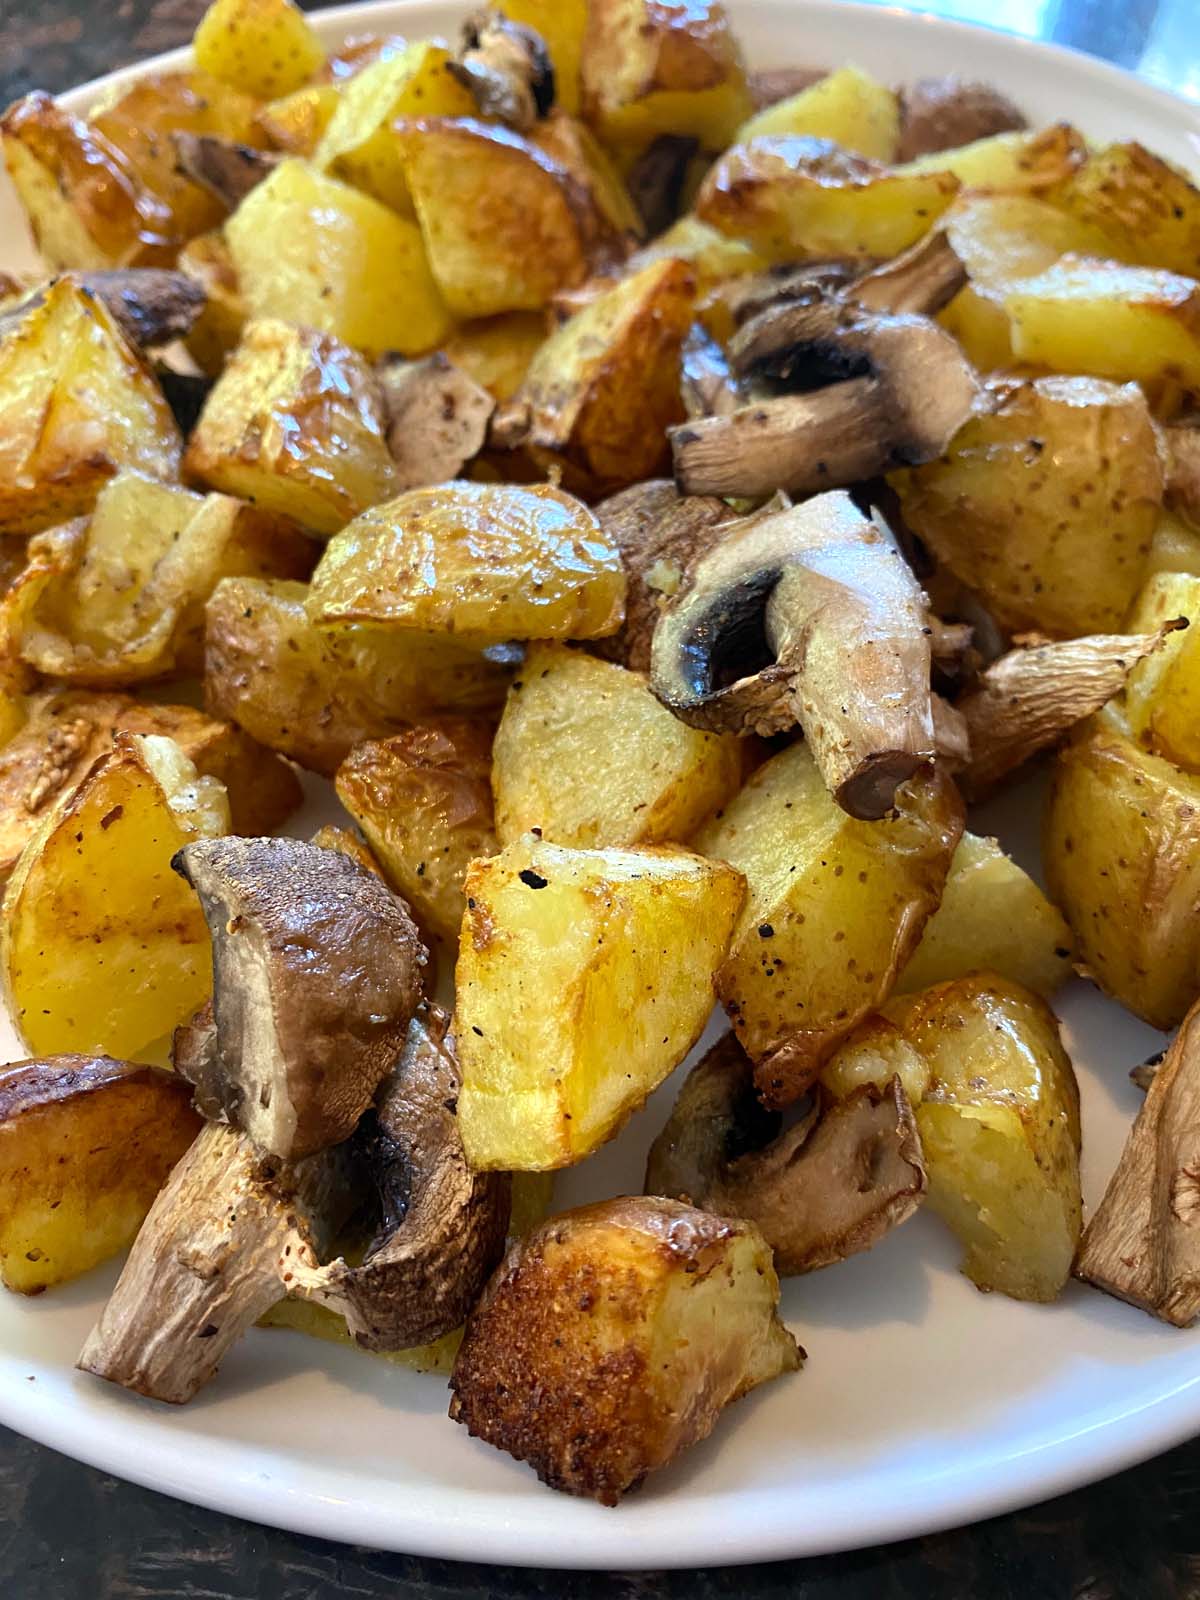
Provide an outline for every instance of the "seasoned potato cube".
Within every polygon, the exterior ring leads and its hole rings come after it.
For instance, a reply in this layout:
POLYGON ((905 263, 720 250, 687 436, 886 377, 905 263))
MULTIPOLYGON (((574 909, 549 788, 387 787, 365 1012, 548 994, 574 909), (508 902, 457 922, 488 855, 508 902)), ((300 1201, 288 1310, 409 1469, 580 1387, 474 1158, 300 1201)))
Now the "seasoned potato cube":
POLYGON ((170 265, 174 240, 169 208, 138 181, 121 152, 89 124, 62 111, 48 95, 37 91, 12 104, 0 118, 0 145, 11 180, 27 216, 36 246, 47 265, 55 269, 101 269, 113 267, 170 265))
POLYGON ((21 658, 47 676, 93 684, 131 684, 177 671, 197 673, 203 669, 205 601, 221 577, 243 575, 304 577, 311 568, 311 543, 291 524, 222 494, 203 496, 126 471, 106 484, 87 523, 40 536, 31 543, 30 563, 4 603, 10 637, 21 658))
POLYGON ((127 342, 102 302, 67 276, 53 281, 0 318, 0 534, 31 533, 89 510, 104 483, 124 466, 164 479, 177 477, 182 442, 170 408, 140 357, 127 342))
POLYGON ((1196 278, 1200 276, 1200 191, 1183 171, 1134 142, 1112 144, 1091 154, 1081 168, 1053 196, 1054 201, 1075 216, 1098 227, 1117 242, 1120 258, 1196 278))
POLYGON ((1195 909, 1200 902, 1200 779, 1135 745, 1111 708, 1087 723, 1058 756, 1046 813, 1043 851, 1048 887, 1075 932, 1080 959, 1107 992, 1156 1028, 1177 1026, 1200 990, 1200 932, 1195 909))
POLYGON ((1082 1227, 1079 1163, 1080 1127, 1078 1087, 1053 1014, 1043 1000, 1004 977, 983 973, 938 986, 919 995, 905 1011, 902 1024, 906 1037, 931 1064, 932 1078, 916 1113, 929 1181, 928 1204, 949 1225, 966 1250, 962 1270, 980 1289, 1000 1291, 1020 1300, 1053 1301, 1067 1282, 1082 1227))
POLYGON ((778 135, 799 135, 827 140, 869 159, 890 163, 895 157, 900 131, 900 108, 897 94, 854 65, 850 65, 826 75, 811 86, 760 111, 738 130, 735 143, 746 144, 755 138, 778 135))
POLYGON ((509 1252, 469 1319, 451 1380, 451 1416, 475 1435, 529 1464, 549 1486, 612 1505, 646 1476, 710 1433, 722 1408, 759 1384, 799 1367, 801 1353, 777 1315, 779 1286, 768 1247, 754 1224, 712 1216, 679 1203, 653 1197, 625 1197, 555 1216, 509 1252))
POLYGON ((753 108, 740 52, 721 0, 691 0, 685 5, 664 5, 655 0, 590 0, 581 66, 583 112, 607 145, 635 153, 660 135, 694 136, 705 150, 718 151, 728 145, 753 108))
POLYGON ((900 974, 896 991, 909 992, 985 969, 999 973, 1048 998, 1070 977, 1073 939, 1065 919, 1036 884, 992 839, 965 832, 953 856, 940 904, 927 924, 914 954, 900 974))
POLYGON ((732 735, 716 735, 688 727, 668 712, 650 692, 644 675, 559 645, 532 647, 511 690, 496 738, 492 782, 496 800, 496 831, 502 845, 531 830, 558 844, 586 847, 622 847, 684 840, 738 788, 743 774, 742 742, 732 735))
POLYGON ((191 1086, 166 1071, 100 1057, 63 1055, 17 1063, 0 1071, 0 1279, 8 1289, 31 1295, 84 1273, 130 1245, 156 1194, 197 1133, 201 1122, 191 1105, 191 1086))
POLYGON ((272 99, 301 88, 326 59, 324 49, 299 7, 286 0, 213 0, 194 32, 193 47, 197 67, 232 86, 262 99, 272 99))
POLYGON ((442 350, 449 360, 502 403, 511 398, 521 385, 535 354, 548 335, 544 314, 515 312, 461 325, 446 340, 442 350))
POLYGON ((1036 629, 1057 638, 1119 630, 1140 585, 1163 494, 1163 462, 1154 425, 1140 389, 1083 377, 1053 377, 1034 380, 994 380, 989 387, 993 407, 972 417, 958 433, 945 456, 925 466, 891 475, 908 525, 961 580, 977 591, 998 621, 1009 629, 1036 629))
POLYGON ((401 731, 413 719, 446 711, 475 712, 499 708, 512 672, 500 659, 488 659, 476 645, 441 634, 353 626, 331 630, 316 629, 307 619, 305 585, 273 580, 226 579, 217 586, 207 606, 206 691, 210 710, 237 723, 257 740, 313 770, 331 777, 356 743, 401 731))
POLYGON ((897 814, 878 823, 852 819, 832 800, 806 743, 783 750, 755 772, 739 795, 692 840, 696 850, 729 862, 747 877, 749 892, 728 956, 717 977, 717 989, 741 1043, 756 1062, 756 1084, 765 1103, 783 1106, 801 1095, 841 1040, 887 996, 938 903, 962 828, 962 804, 952 782, 941 774, 914 780, 897 792, 897 814))
POLYGON ((289 154, 305 157, 313 156, 341 100, 340 90, 334 82, 308 84, 260 108, 256 120, 273 148, 289 154))
POLYGON ((481 317, 507 311, 536 310, 548 305, 557 290, 581 282, 587 271, 585 244, 572 204, 567 175, 559 163, 523 137, 499 125, 461 118, 411 120, 397 125, 396 134, 434 278, 451 312, 460 317, 481 317))
POLYGON ((489 8, 497 10, 511 20, 532 28, 543 40, 549 52, 554 71, 556 103, 572 116, 578 114, 581 104, 580 68, 588 13, 588 0, 488 0, 489 8))
POLYGON ((942 150, 918 157, 896 170, 905 174, 948 172, 958 179, 963 188, 978 193, 1035 193, 1050 190, 1066 181, 1086 160, 1087 146, 1081 134, 1067 123, 1059 123, 1039 131, 1025 130, 995 134, 956 149, 942 150))
POLYGON ((454 57, 444 45, 428 40, 411 43, 399 55, 381 57, 350 79, 338 97, 335 110, 314 157, 314 164, 382 201, 406 217, 416 216, 404 168, 403 146, 391 126, 396 119, 410 117, 471 117, 476 104, 468 89, 447 70, 454 57))
POLYGON ((188 242, 181 251, 176 264, 178 269, 201 285, 207 297, 205 306, 184 341, 189 353, 207 375, 216 376, 241 340, 248 313, 228 247, 221 234, 205 234, 188 242))
POLYGON ((473 1168, 522 1171, 571 1165, 611 1138, 696 1043, 712 1009, 714 975, 725 954, 745 890, 738 872, 677 849, 574 851, 528 836, 467 871, 467 901, 457 969, 457 1040, 464 1079, 457 1109, 464 1146, 473 1168))
POLYGON ((683 262, 691 269, 698 295, 706 295, 727 281, 750 274, 763 272, 769 263, 745 242, 730 237, 690 214, 680 218, 650 243, 636 252, 629 262, 630 274, 666 257, 683 262))
POLYGON ((211 981, 211 941, 193 889, 171 870, 171 857, 191 839, 229 832, 229 809, 223 786, 216 779, 203 777, 169 738, 118 734, 114 748, 45 817, 14 869, 4 897, 0 955, 9 1010, 29 1047, 42 1055, 77 1048, 130 1056, 152 1044, 194 1013, 208 994, 211 981))
POLYGON ((619 555, 588 508, 553 486, 456 483, 413 490, 362 514, 330 542, 313 575, 309 615, 320 626, 356 623, 466 635, 490 641, 538 638, 595 638, 615 631, 623 616, 625 578, 619 555))
POLYGON ((384 740, 356 745, 337 772, 336 786, 339 799, 361 829, 390 882, 401 893, 425 926, 444 939, 456 941, 465 909, 463 884, 470 861, 493 854, 497 848, 490 781, 492 724, 477 719, 451 718, 414 725, 384 740))
POLYGON ((826 141, 798 136, 773 136, 733 147, 713 165, 702 184, 695 205, 697 216, 724 232, 747 242, 770 261, 784 263, 809 258, 840 257, 889 257, 900 253, 925 234, 950 203, 959 188, 958 179, 946 171, 912 172, 890 168, 849 153, 826 141))
POLYGON ((1126 687, 1125 711, 1133 737, 1156 754, 1191 773, 1200 773, 1200 577, 1178 572, 1162 572, 1151 578, 1137 601, 1129 620, 1130 631, 1151 632, 1172 619, 1185 617, 1190 626, 1167 636, 1160 648, 1133 669, 1126 687))
POLYGON ((273 320, 249 323, 242 342, 209 395, 190 438, 184 466, 191 477, 209 487, 244 498, 265 510, 289 517, 312 533, 330 535, 394 490, 395 467, 388 448, 382 396, 374 373, 363 357, 331 335, 273 320))
POLYGON ((419 228, 370 196, 315 171, 299 160, 287 159, 253 189, 226 224, 225 234, 240 288, 252 316, 281 318, 328 333, 375 356, 391 350, 411 356, 433 350, 449 332, 452 320, 433 277, 419 228))

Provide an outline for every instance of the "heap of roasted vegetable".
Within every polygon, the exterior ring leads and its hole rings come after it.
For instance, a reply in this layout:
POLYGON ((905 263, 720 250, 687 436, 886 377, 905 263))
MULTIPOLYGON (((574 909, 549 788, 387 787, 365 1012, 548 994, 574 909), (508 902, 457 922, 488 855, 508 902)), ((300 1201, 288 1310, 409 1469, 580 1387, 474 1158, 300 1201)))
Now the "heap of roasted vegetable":
POLYGON ((451 1415, 561 1488, 610 1502, 711 1429, 724 1404, 801 1361, 777 1313, 778 1281, 866 1250, 926 1201, 958 1236, 974 1283, 1024 1300, 1055 1300, 1072 1272, 1180 1326, 1200 1314, 1200 1042, 1200 630, 1200 274, 1200 194, 1185 174, 1133 142, 1092 147, 1068 124, 1036 129, 986 86, 934 80, 897 92, 853 67, 747 74, 720 5, 620 0, 496 0, 453 42, 364 36, 329 57, 290 0, 216 0, 196 34, 194 69, 145 74, 76 117, 35 93, 0 118, 4 157, 52 278, 0 286, 0 860, 5 988, 32 1058, 0 1073, 0 1270, 9 1289, 35 1294, 133 1246, 79 1365, 158 1400, 187 1401, 260 1318, 451 1372, 451 1415), (1078 1087, 1047 999, 1077 969, 1158 1029, 1177 1028, 1103 1205, 1083 1228, 1078 1087), (687 1078, 647 1164, 646 1191, 548 1218, 548 1175, 609 1141, 696 1044, 717 998, 732 1025, 687 1078), (963 814, 1038 756, 1051 761, 1043 891, 963 814), (301 801, 297 766, 333 782, 352 829, 274 838, 301 801))

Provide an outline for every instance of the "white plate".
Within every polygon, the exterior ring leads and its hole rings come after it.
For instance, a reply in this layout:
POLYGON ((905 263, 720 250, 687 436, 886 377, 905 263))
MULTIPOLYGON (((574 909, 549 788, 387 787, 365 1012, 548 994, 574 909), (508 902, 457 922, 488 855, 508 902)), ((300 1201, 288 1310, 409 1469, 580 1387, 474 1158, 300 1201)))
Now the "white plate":
MULTIPOLYGON (((832 1551, 926 1532, 1026 1504, 1120 1469, 1200 1432, 1200 1333, 1180 1334, 1075 1283, 1052 1309, 979 1295, 956 1271, 956 1248, 932 1216, 921 1215, 866 1256, 785 1287, 784 1311, 811 1357, 804 1372, 766 1387, 724 1416, 713 1437, 614 1511, 552 1495, 527 1470, 447 1422, 445 1384, 285 1332, 255 1332, 231 1355, 216 1382, 186 1409, 161 1408, 74 1372, 72 1363, 115 1272, 101 1272, 37 1301, 0 1296, 0 1421, 82 1460, 167 1493, 266 1523, 336 1539, 449 1558, 569 1567, 640 1568, 757 1560, 832 1551)), ((993 80, 1037 119, 1069 118, 1094 137, 1136 137, 1173 159, 1200 167, 1200 117, 1194 107, 1083 56, 932 18, 822 0, 735 0, 732 9, 752 62, 857 62, 895 82, 955 69, 993 80)), ((1161 1039, 1079 983, 1059 1001, 1084 1094, 1084 1194, 1095 1204, 1139 1102, 1125 1072, 1161 1039)), ((671 1100, 666 1088, 615 1144, 558 1182, 559 1206, 640 1187, 643 1155, 671 1100)), ((314 19, 327 41, 367 28, 454 33, 465 6, 405 1, 335 10, 314 19)), ((1037 790, 1024 790, 975 824, 995 829, 1026 865, 1036 869, 1037 790)), ((14 201, 0 179, 0 266, 19 265, 22 228, 14 201)), ((69 107, 84 111, 100 84, 64 96, 69 107)), ((0 1039, 0 1059, 21 1053, 11 1030, 0 1039)), ((181 52, 147 65, 184 62, 181 52)))

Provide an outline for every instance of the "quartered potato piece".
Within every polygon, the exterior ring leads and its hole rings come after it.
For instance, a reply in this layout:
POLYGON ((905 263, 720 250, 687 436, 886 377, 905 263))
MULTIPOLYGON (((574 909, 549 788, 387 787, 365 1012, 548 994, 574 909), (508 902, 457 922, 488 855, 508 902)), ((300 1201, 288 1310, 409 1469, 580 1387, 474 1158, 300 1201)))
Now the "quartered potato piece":
POLYGON ((1065 182, 1084 164, 1088 146, 1080 133, 1067 123, 1059 123, 1039 131, 1023 130, 996 134, 955 149, 939 151, 916 158, 896 170, 906 174, 947 172, 956 177, 964 189, 983 194, 1020 194, 1045 192, 1065 182))
POLYGON ((762 110, 739 129, 734 142, 744 145, 757 138, 778 135, 797 135, 828 140, 858 155, 886 163, 895 160, 900 130, 900 106, 898 94, 853 65, 837 69, 809 87, 762 110))
POLYGON ((587 0, 488 0, 489 9, 496 10, 512 21, 532 28, 544 41, 550 56, 554 73, 556 103, 573 116, 579 113, 581 98, 580 71, 589 6, 587 0))
POLYGON ((236 270, 223 234, 212 233, 190 240, 181 250, 176 265, 179 270, 199 284, 207 298, 203 309, 186 338, 187 351, 203 372, 211 376, 219 375, 228 357, 239 344, 248 315, 247 303, 241 293, 236 270))
POLYGON ((82 1274, 131 1245, 156 1194, 199 1130, 201 1120, 191 1106, 192 1086, 167 1071, 102 1057, 62 1055, 16 1063, 0 1070, 0 1279, 8 1289, 31 1295, 82 1274))
POLYGON ((616 630, 622 620, 625 582, 621 559, 586 506, 554 487, 458 482, 411 491, 364 513, 331 541, 314 572, 308 608, 312 621, 322 627, 364 622, 382 628, 460 634, 478 640, 599 637, 616 630))
POLYGON ((118 734, 114 748, 46 816, 16 865, 5 892, 0 948, 6 999, 13 1018, 30 1049, 43 1054, 82 1049, 131 1056, 148 1047, 194 1013, 210 991, 211 959, 209 935, 195 893, 170 869, 173 855, 191 840, 229 832, 229 806, 222 783, 202 776, 175 743, 165 737, 118 734))
POLYGON ((121 468, 132 468, 162 480, 177 477, 181 445, 179 431, 162 392, 101 301, 71 277, 61 277, 38 290, 0 317, 0 534, 32 533, 88 511, 104 484, 121 468))
POLYGON ((1200 188, 1181 170, 1134 141, 1111 144, 1091 154, 1079 170, 1052 195, 1055 204, 1100 229, 1118 243, 1120 258, 1195 278, 1200 277, 1200 188))
POLYGON ((387 498, 394 488, 394 464, 387 446, 383 400, 375 374, 364 358, 332 335, 272 319, 248 323, 242 341, 210 393, 189 440, 184 466, 191 478, 211 488, 249 500, 263 510, 288 517, 313 534, 332 535, 366 507, 387 498))
POLYGON ((745 892, 739 872, 675 848, 582 850, 563 848, 530 835, 470 867, 465 884, 467 899, 457 970, 457 1041, 464 1078, 457 1110, 465 1149, 473 1167, 516 1171, 553 1169, 575 1163, 612 1137, 695 1044, 712 1010, 713 977, 724 955, 745 892))
POLYGON ((1126 687, 1124 709, 1133 737, 1156 754, 1191 773, 1200 774, 1200 576, 1174 571, 1153 575, 1139 597, 1128 620, 1131 631, 1150 631, 1173 619, 1184 617, 1190 626, 1167 636, 1159 650, 1135 667, 1126 687))
POLYGON ((537 351, 548 335, 545 314, 536 312, 515 312, 461 324, 446 340, 441 349, 448 360, 491 394, 500 403, 507 401, 519 388, 537 351))
POLYGON ((576 210, 593 272, 603 266, 619 266, 635 241, 645 235, 643 220, 616 165, 585 123, 556 107, 537 124, 530 136, 532 142, 560 165, 577 193, 576 210))
POLYGON ((260 99, 273 99, 301 88, 325 61, 324 49, 299 7, 286 0, 213 0, 196 29, 192 40, 197 67, 230 85, 260 99))
POLYGON ((651 693, 644 675, 557 644, 531 647, 511 689, 496 737, 492 783, 496 799, 496 831, 503 845, 532 830, 555 843, 589 848, 683 841, 739 788, 744 769, 743 742, 731 735, 717 735, 690 728, 667 711, 651 693))

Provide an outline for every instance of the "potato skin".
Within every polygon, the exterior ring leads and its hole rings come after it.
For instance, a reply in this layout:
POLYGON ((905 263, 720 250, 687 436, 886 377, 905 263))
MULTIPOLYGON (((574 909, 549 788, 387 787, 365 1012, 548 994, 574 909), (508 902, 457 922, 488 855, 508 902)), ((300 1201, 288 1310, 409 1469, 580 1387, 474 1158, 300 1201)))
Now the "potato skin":
POLYGON ((157 1068, 100 1057, 65 1055, 24 1061, 0 1070, 0 1278, 8 1289, 31 1295, 81 1274, 130 1244, 159 1188, 199 1130, 201 1120, 192 1108, 190 1084, 157 1068))
POLYGON ((269 99, 292 92, 306 83, 324 62, 325 52, 302 11, 288 0, 213 0, 196 29, 193 42, 198 67, 246 93, 269 99))
POLYGON ((1186 174, 1134 141, 1113 144, 1090 154, 1084 164, 1051 198, 1072 215, 1103 229, 1116 243, 1114 256, 1195 278, 1200 276, 1200 191, 1186 174))
POLYGON ((778 1283, 766 1244, 752 1224, 714 1217, 677 1202, 651 1197, 629 1197, 597 1203, 550 1219, 512 1249, 469 1319, 452 1375, 450 1415, 477 1436, 529 1464, 550 1487, 613 1505, 647 1475, 711 1431, 723 1406, 762 1382, 800 1366, 798 1347, 777 1318, 778 1283))

